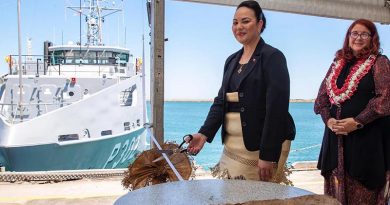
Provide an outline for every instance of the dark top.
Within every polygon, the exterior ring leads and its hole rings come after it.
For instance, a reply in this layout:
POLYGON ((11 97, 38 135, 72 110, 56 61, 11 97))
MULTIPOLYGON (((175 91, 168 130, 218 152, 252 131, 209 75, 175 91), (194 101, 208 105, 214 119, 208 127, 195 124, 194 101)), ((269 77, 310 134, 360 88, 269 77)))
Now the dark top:
MULTIPOLYGON (((390 170, 390 126, 389 121, 390 109, 390 83, 390 64, 388 59, 384 56, 378 56, 377 60, 369 72, 361 79, 356 91, 352 97, 341 104, 341 108, 340 119, 352 117, 364 124, 363 128, 350 133, 343 138, 344 148, 344 168, 349 175, 360 182, 368 188, 373 189, 383 186, 385 182, 385 174, 386 170, 390 170)), ((319 158, 318 167, 323 175, 336 168, 338 159, 337 140, 337 135, 325 126, 324 136, 319 158)), ((336 118, 337 106, 331 106, 328 95, 326 93, 325 79, 321 86, 316 100, 314 109, 317 114, 321 114, 325 124, 330 117, 336 118)), ((355 62, 350 62, 342 69, 336 83, 339 88, 343 85, 351 69, 355 62)), ((325 78, 331 73, 329 71, 325 78)))
POLYGON ((239 87, 240 82, 242 79, 246 71, 245 67, 246 69, 247 64, 238 64, 238 65, 232 74, 231 78, 229 82, 228 92, 237 92, 239 87))
MULTIPOLYGON (((268 161, 278 161, 280 154, 282 144, 285 139, 294 139, 295 135, 295 125, 288 111, 289 101, 289 76, 285 57, 279 50, 268 45, 261 39, 258 44, 244 71, 239 81, 237 90, 239 98, 241 124, 243 133, 244 144, 247 150, 252 151, 260 150, 260 159, 268 161)), ((199 132, 206 136, 208 142, 212 142, 217 131, 222 126, 222 143, 224 143, 226 134, 224 124, 224 116, 228 110, 228 103, 226 100, 226 94, 229 90, 229 84, 232 74, 237 67, 243 52, 243 48, 227 58, 224 68, 224 74, 222 84, 217 96, 214 100, 207 117, 199 132)))

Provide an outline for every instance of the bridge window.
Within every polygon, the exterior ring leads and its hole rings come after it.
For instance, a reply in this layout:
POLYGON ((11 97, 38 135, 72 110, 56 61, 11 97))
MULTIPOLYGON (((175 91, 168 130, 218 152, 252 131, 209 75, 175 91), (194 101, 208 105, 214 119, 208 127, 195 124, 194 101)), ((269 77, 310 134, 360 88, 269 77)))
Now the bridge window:
POLYGON ((86 50, 88 51, 82 50, 80 54, 80 50, 57 50, 49 53, 50 59, 49 65, 70 64, 79 64, 102 65, 115 65, 126 66, 129 59, 129 53, 123 53, 108 51, 96 51, 86 50))

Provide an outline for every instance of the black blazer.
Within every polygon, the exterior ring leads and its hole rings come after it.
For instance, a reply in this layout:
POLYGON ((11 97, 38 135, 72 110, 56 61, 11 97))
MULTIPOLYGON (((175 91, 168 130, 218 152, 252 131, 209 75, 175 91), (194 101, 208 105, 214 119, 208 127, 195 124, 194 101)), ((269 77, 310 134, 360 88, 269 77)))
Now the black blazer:
MULTIPOLYGON (((293 140, 295 136, 295 126, 291 116, 288 112, 289 102, 289 76, 285 57, 281 51, 268 45, 261 39, 247 65, 238 89, 241 122, 244 142, 246 149, 250 151, 255 151, 260 150, 260 158, 263 160, 276 162, 279 158, 283 141, 287 139, 293 140)), ((216 133, 222 124, 222 143, 224 143, 226 134, 224 124, 224 116, 228 108, 228 103, 226 100, 226 93, 228 89, 230 77, 237 66, 244 49, 242 49, 227 58, 224 68, 224 74, 222 84, 217 96, 214 100, 204 124, 198 132, 207 136, 207 141, 211 143, 216 133)))

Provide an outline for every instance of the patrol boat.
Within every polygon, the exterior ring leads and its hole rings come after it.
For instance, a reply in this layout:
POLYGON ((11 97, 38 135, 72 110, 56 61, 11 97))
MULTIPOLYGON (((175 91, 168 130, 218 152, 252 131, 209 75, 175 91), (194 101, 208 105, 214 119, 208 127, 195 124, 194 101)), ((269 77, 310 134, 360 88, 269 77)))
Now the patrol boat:
POLYGON ((102 43, 101 32, 104 12, 114 13, 113 11, 121 10, 101 6, 102 0, 86 0, 88 7, 73 7, 75 11, 80 11, 85 17, 88 29, 86 45, 54 45, 49 41, 44 42, 44 55, 23 55, 18 59, 18 55, 11 55, 7 57, 9 72, 0 77, 0 167, 8 171, 36 171, 59 170, 97 169, 125 168, 133 161, 137 154, 148 148, 147 146, 144 124, 146 120, 146 109, 144 97, 144 76, 138 59, 133 59, 132 55, 128 49, 114 46, 107 46, 102 43))

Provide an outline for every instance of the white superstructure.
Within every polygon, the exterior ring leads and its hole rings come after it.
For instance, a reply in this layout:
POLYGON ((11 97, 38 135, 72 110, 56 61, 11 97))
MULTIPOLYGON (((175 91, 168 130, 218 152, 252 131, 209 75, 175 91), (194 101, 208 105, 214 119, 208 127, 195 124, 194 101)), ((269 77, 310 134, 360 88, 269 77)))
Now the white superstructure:
POLYGON ((45 42, 44 55, 28 55, 22 56, 20 64, 16 60, 16 56, 9 55, 9 73, 0 78, 0 166, 5 166, 7 170, 28 171, 33 170, 74 169, 107 168, 126 167, 134 158, 136 154, 147 147, 143 130, 145 106, 142 84, 143 77, 140 72, 140 67, 133 58, 128 49, 103 45, 101 39, 101 19, 102 10, 99 6, 99 1, 89 0, 89 12, 86 19, 88 26, 88 42, 84 45, 53 45, 49 42, 45 42))

